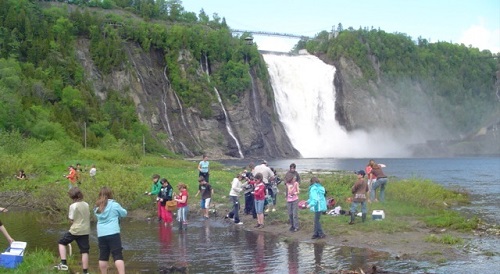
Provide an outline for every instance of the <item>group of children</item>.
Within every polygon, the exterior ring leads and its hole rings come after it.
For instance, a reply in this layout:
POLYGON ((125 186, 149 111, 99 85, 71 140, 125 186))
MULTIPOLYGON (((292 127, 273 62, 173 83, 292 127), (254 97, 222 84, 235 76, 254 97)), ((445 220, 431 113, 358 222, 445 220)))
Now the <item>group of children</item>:
MULTIPOLYGON (((71 188, 81 184, 83 180, 83 178, 82 174, 83 170, 81 164, 77 163, 75 166, 71 165, 68 168, 68 174, 63 176, 68 179, 69 183, 69 188, 71 188)), ((90 169, 89 171, 89 175, 93 183, 96 181, 96 176, 97 170, 95 164, 92 164, 90 169)))
MULTIPOLYGON (((172 225, 173 219, 172 212, 167 208, 167 204, 170 200, 176 202, 177 214, 177 220, 179 223, 179 229, 186 229, 188 224, 187 217, 189 208, 188 207, 188 199, 189 195, 188 193, 186 184, 180 182, 177 186, 179 194, 173 193, 173 188, 168 180, 165 178, 160 179, 160 175, 156 174, 152 176, 153 185, 150 192, 146 192, 146 194, 151 196, 156 194, 157 206, 157 216, 159 222, 164 222, 165 225, 172 225)), ((210 203, 210 199, 208 199, 208 204, 210 203)), ((208 218, 208 213, 206 215, 208 218)))
MULTIPOLYGON (((269 191, 270 187, 265 185, 262 173, 256 173, 255 175, 251 172, 245 172, 242 174, 238 173, 232 181, 229 196, 232 203, 232 209, 225 218, 233 219, 236 224, 244 224, 240 221, 239 214, 239 196, 242 191, 246 192, 245 195, 245 208, 244 213, 249 214, 255 213, 254 219, 257 219, 257 223, 254 227, 259 229, 264 227, 264 209, 266 196, 270 196, 269 191)), ((298 174, 295 170, 295 164, 291 164, 290 169, 285 176, 285 194, 290 226, 290 232, 297 232, 299 229, 299 222, 298 217, 300 188, 299 183, 300 178, 298 174)), ((322 214, 327 209, 325 195, 326 191, 317 177, 313 177, 310 181, 309 194, 309 198, 307 202, 307 206, 311 211, 315 213, 313 239, 324 238, 325 236, 321 227, 320 218, 322 214)))
MULTIPOLYGON (((107 187, 102 187, 93 210, 97 220, 97 231, 99 251, 99 268, 101 273, 107 273, 109 257, 113 256, 115 266, 119 274, 125 273, 125 266, 122 251, 122 246, 120 232, 120 218, 126 217, 127 211, 118 203, 113 198, 112 190, 107 187)), ((71 187, 68 192, 68 196, 73 202, 69 207, 68 217, 72 224, 69 230, 62 236, 58 242, 58 246, 61 262, 54 268, 58 270, 68 271, 66 247, 72 242, 76 241, 80 251, 82 263, 83 273, 88 273, 90 243, 89 245, 90 223, 90 212, 88 203, 83 200, 84 196, 79 187, 71 187)))

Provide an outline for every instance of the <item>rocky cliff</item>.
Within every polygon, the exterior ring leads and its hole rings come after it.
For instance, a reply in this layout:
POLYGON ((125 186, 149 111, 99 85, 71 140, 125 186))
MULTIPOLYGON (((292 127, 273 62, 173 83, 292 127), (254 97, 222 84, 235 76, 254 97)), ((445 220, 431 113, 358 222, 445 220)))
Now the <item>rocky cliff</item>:
MULTIPOLYGON (((122 68, 107 75, 102 75, 93 63, 89 53, 89 41, 81 38, 78 42, 78 56, 84 67, 88 79, 93 85, 95 92, 102 100, 106 100, 107 91, 114 90, 132 98, 136 106, 139 119, 150 128, 154 136, 173 152, 189 157, 207 154, 212 158, 218 158, 241 157, 240 150, 245 158, 276 157, 294 157, 299 156, 297 151, 292 146, 276 114, 273 99, 269 89, 269 83, 264 83, 257 77, 252 68, 249 72, 252 79, 252 89, 245 92, 243 98, 239 98, 239 104, 230 104, 223 101, 223 106, 217 101, 215 90, 207 92, 213 96, 211 105, 213 116, 203 119, 199 109, 185 107, 178 95, 179 91, 172 89, 169 82, 168 75, 169 64, 165 63, 164 53, 160 50, 151 48, 147 53, 136 44, 129 42, 122 44, 127 57, 122 68)), ((188 51, 179 53, 178 63, 183 67, 183 71, 187 73, 189 60, 193 59, 188 51)), ((207 77, 206 72, 214 69, 200 64, 195 74, 189 77, 203 78, 207 77)))
MULTIPOLYGON (((108 90, 115 90, 133 99, 139 119, 152 130, 154 136, 173 152, 189 157, 198 156, 205 153, 214 158, 242 157, 249 158, 300 157, 299 153, 293 147, 277 115, 270 84, 258 78, 253 68, 248 72, 252 80, 252 88, 246 91, 238 103, 228 103, 223 99, 223 107, 217 100, 215 90, 206 93, 211 95, 211 117, 203 118, 201 110, 186 106, 178 96, 179 91, 171 88, 168 77, 169 64, 165 63, 164 52, 153 48, 147 52, 135 43, 127 42, 122 45, 127 57, 122 68, 106 75, 101 74, 93 63, 89 53, 89 40, 79 39, 77 53, 86 72, 87 78, 102 101, 106 99, 108 90)), ((343 58, 336 61, 329 60, 323 56, 319 56, 323 61, 336 66, 335 84, 337 97, 336 102, 336 118, 347 131, 360 130, 389 137, 412 148, 417 156, 450 156, 458 154, 499 153, 474 143, 470 146, 457 141, 467 136, 456 136, 443 130, 442 123, 434 114, 432 103, 421 87, 421 83, 407 79, 401 79, 399 83, 371 82, 362 82, 362 71, 350 60, 343 58), (459 147, 458 151, 449 147, 459 147)), ((178 63, 183 66, 183 72, 192 71, 188 67, 192 60, 190 52, 179 52, 178 63)), ((206 62, 195 69, 195 74, 190 76, 200 79, 207 77, 206 71, 211 71, 210 64, 206 62)), ((498 139, 495 134, 488 142, 498 145, 498 139)), ((467 143, 473 142, 474 138, 467 137, 467 143)), ((486 131, 486 136, 490 135, 494 130, 486 131)), ((377 63, 374 59, 373 66, 377 69, 377 63)))
MULTIPOLYGON (((443 121, 436 117, 432 99, 424 92, 421 82, 408 78, 402 79, 397 83, 386 83, 379 77, 377 82, 363 82, 363 76, 359 67, 350 60, 343 58, 337 61, 332 61, 324 56, 319 56, 323 61, 336 66, 335 84, 337 97, 336 104, 336 118, 347 131, 351 131, 359 129, 376 134, 383 134, 407 146, 413 156, 426 157, 446 157, 464 155, 500 155, 500 134, 498 134, 498 128, 500 124, 500 104, 497 104, 496 113, 492 113, 491 118, 486 120, 484 125, 477 125, 478 131, 463 135, 446 131, 443 126, 443 121)), ((372 64, 379 74, 378 65, 374 57, 372 64)))

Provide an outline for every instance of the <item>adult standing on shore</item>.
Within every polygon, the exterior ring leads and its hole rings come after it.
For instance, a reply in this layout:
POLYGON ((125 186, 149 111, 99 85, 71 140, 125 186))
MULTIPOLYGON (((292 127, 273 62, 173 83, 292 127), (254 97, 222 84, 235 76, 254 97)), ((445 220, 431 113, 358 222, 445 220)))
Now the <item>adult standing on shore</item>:
POLYGON ((256 166, 255 167, 252 171, 252 174, 256 175, 254 174, 260 173, 262 176, 262 180, 265 185, 268 185, 270 180, 274 175, 274 172, 268 167, 267 162, 268 161, 262 160, 261 164, 256 166))
POLYGON ((296 165, 295 163, 291 163, 289 167, 289 171, 286 172, 289 173, 290 173, 295 176, 295 180, 300 184, 301 181, 299 173, 296 170, 296 165))
POLYGON ((202 161, 200 161, 198 165, 199 175, 204 177, 206 182, 209 182, 209 165, 208 156, 204 154, 203 157, 202 161))
MULTIPOLYGON (((262 180, 266 188, 266 189, 270 189, 270 183, 274 175, 274 173, 271 168, 267 166, 267 161, 263 160, 262 160, 261 164, 256 166, 252 172, 254 174, 258 174, 259 172, 262 176, 262 180)), ((271 206, 274 212, 275 211, 274 204, 273 206, 272 202, 267 204, 270 208, 271 206)), ((265 195, 270 194, 268 191, 265 191, 265 195)), ((269 212, 269 208, 267 208, 265 212, 269 212)), ((266 206, 266 202, 264 204, 264 209, 266 206)), ((264 201, 266 201, 266 197, 265 199, 264 197, 264 201)))
POLYGON ((370 179, 376 178, 374 182, 372 184, 372 188, 370 191, 370 197, 371 201, 378 202, 376 198, 376 192, 379 187, 380 187, 379 201, 383 202, 385 198, 385 189, 387 182, 387 177, 381 168, 386 165, 381 165, 374 162, 371 167, 372 167, 372 169, 370 173, 369 178, 370 179))

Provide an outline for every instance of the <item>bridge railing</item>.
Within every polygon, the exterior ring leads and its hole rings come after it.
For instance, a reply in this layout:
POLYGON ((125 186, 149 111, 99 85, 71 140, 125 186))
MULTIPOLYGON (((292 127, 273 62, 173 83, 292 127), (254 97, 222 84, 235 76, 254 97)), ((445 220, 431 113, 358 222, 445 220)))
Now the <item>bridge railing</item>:
POLYGON ((306 39, 311 39, 309 36, 292 34, 286 33, 273 32, 259 31, 244 30, 236 29, 231 29, 231 32, 236 33, 251 33, 257 35, 276 36, 293 38, 306 39))

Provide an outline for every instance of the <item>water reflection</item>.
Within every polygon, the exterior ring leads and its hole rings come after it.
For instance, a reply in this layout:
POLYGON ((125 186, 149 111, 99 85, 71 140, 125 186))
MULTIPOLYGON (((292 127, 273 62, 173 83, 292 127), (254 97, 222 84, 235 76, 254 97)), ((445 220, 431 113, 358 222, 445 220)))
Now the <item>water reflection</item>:
POLYGON ((322 242, 314 244, 314 271, 315 273, 319 273, 323 271, 322 260, 325 244, 324 242, 322 242))
POLYGON ((255 272, 258 273, 265 273, 267 264, 265 260, 265 253, 264 255, 265 249, 265 242, 264 240, 265 238, 263 233, 258 233, 256 239, 255 238, 256 243, 255 254, 255 263, 256 267, 255 272))
POLYGON ((288 244, 288 273, 293 274, 298 274, 299 272, 299 266, 298 261, 299 263, 298 243, 297 241, 293 241, 288 244))

